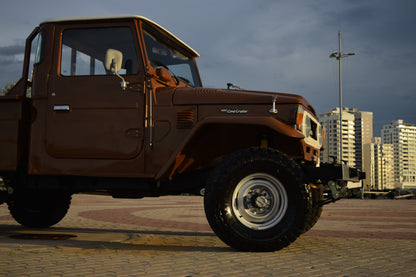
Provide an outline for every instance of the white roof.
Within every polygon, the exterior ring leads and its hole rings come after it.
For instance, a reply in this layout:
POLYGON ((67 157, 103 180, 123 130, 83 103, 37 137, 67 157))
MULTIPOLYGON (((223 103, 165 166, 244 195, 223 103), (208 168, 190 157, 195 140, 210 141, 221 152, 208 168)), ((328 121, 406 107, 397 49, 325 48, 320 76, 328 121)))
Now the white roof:
POLYGON ((65 17, 53 18, 45 20, 40 24, 47 23, 61 22, 70 21, 77 21, 94 20, 117 19, 125 19, 130 18, 142 20, 154 26, 165 33, 172 38, 182 45, 197 57, 201 56, 193 49, 169 31, 163 27, 151 20, 145 17, 137 15, 95 15, 93 16, 85 16, 65 17))

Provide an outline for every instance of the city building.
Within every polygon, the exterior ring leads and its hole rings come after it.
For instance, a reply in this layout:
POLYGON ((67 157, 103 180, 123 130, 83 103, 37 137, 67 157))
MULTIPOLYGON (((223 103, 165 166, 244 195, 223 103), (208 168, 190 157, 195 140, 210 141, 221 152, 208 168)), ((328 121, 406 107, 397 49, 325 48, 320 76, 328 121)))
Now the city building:
POLYGON ((393 162, 394 165, 393 170, 393 176, 395 187, 403 189, 416 188, 416 127, 412 124, 403 123, 403 120, 394 120, 391 124, 383 126, 381 134, 382 134, 382 144, 392 144, 394 153, 393 162))
POLYGON ((383 190, 387 189, 390 190, 395 188, 394 177, 393 172, 394 165, 394 161, 393 144, 381 144, 381 137, 376 137, 372 139, 371 143, 364 144, 363 151, 364 160, 363 169, 366 173, 366 178, 363 186, 364 190, 383 190))
POLYGON ((355 139, 356 167, 364 171, 364 159, 365 159, 363 150, 363 146, 372 142, 373 136, 373 112, 359 111, 355 108, 348 111, 353 114, 354 114, 355 118, 354 123, 355 139))
MULTIPOLYGON (((356 109, 343 108, 342 115, 342 159, 352 167, 356 167, 362 170, 364 163, 363 145, 370 143, 373 135, 373 113, 360 111, 356 109)), ((321 153, 320 157, 322 162, 333 162, 334 156, 338 162, 340 159, 339 135, 340 131, 339 116, 340 108, 335 108, 327 112, 319 115, 320 121, 325 130, 324 149, 321 153)))

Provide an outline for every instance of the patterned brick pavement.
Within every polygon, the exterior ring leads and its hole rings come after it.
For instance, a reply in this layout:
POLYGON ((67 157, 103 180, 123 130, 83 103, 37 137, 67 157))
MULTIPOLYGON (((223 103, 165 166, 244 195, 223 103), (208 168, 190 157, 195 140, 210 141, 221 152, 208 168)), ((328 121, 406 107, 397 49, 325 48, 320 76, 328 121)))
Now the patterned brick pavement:
POLYGON ((58 225, 48 229, 27 229, 15 223, 8 213, 6 205, 0 206, 0 276, 274 276, 416 276, 416 200, 344 200, 325 206, 323 214, 315 227, 287 248, 273 253, 246 253, 233 250, 220 241, 211 230, 205 218, 201 197, 173 197, 147 198, 138 200, 118 199, 103 196, 75 195, 68 215, 58 225), (63 235, 70 235, 68 239, 63 240, 63 235))

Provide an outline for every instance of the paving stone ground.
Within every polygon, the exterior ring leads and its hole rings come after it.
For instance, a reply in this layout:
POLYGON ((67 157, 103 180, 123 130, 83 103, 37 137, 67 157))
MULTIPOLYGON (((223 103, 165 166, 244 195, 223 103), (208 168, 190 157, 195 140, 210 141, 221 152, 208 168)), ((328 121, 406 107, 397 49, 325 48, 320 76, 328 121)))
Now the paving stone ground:
POLYGON ((68 215, 58 224, 48 229, 31 229, 20 226, 10 217, 6 205, 0 205, 0 276, 346 276, 416 276, 416 200, 375 200, 347 199, 325 206, 322 216, 316 225, 287 248, 271 253, 248 253, 235 251, 220 241, 211 230, 205 218, 201 197, 185 196, 174 196, 134 200, 126 199, 114 199, 104 196, 74 195, 68 215))

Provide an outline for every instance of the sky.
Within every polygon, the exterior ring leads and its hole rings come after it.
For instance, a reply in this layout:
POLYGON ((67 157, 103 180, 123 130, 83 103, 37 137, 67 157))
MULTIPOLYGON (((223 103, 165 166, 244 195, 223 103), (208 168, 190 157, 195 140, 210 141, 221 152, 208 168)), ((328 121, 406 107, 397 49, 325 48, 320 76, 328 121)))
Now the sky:
POLYGON ((181 0, 171 1, 153 0, 149 1, 131 0, 73 0, 69 1, 49 0, 2 0, 0 12, 0 88, 20 78, 21 72, 25 39, 37 25, 46 19, 67 16, 122 14, 135 14, 145 16, 166 28, 202 55, 197 60, 203 86, 225 88, 229 81, 245 89, 294 93, 304 96, 314 107, 319 114, 339 106, 338 60, 328 58, 331 53, 338 51, 338 30, 342 33, 342 52, 352 52, 356 55, 342 59, 343 106, 373 112, 374 136, 379 136, 382 126, 398 119, 403 119, 405 123, 416 123, 416 0, 288 0, 181 0))

